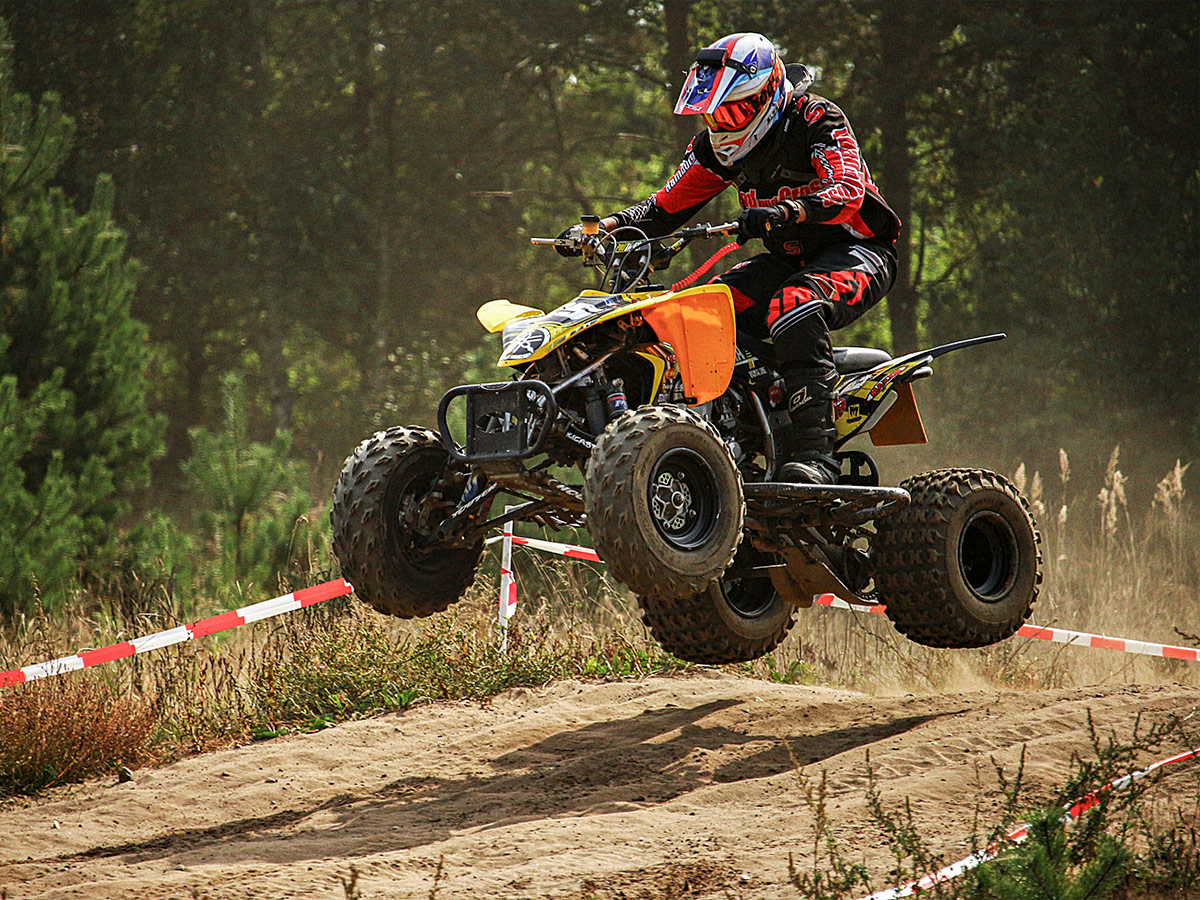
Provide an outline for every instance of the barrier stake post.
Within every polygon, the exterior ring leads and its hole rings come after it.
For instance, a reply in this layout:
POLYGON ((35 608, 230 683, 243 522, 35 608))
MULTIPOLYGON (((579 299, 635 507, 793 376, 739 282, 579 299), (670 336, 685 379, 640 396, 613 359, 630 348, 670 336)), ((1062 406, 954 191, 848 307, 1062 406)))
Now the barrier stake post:
MULTIPOLYGON (((515 612, 517 604, 517 588, 512 567, 512 551, 513 521, 504 522, 501 555, 501 567, 500 590, 498 600, 498 634, 499 648, 502 653, 507 653, 507 640, 508 622, 515 612)), ((506 514, 513 507, 506 507, 506 514)))

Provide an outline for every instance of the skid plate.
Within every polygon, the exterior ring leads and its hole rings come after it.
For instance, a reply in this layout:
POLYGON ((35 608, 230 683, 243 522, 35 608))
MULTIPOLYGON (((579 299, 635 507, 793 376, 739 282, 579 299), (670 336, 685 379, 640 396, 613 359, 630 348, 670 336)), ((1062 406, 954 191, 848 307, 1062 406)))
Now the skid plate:
POLYGON ((851 485, 811 485, 782 482, 760 482, 744 484, 747 515, 760 520, 784 520, 801 522, 805 524, 856 525, 899 511, 908 505, 911 497, 906 490, 896 487, 875 487, 851 485))

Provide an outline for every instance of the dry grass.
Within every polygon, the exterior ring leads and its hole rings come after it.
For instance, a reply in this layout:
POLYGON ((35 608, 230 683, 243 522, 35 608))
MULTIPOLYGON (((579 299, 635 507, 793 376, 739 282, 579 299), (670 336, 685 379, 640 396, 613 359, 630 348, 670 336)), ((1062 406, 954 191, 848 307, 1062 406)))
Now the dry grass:
MULTIPOLYGON (((521 596, 506 655, 496 650, 495 610, 498 576, 495 554, 489 554, 477 583, 450 612, 406 623, 380 616, 352 599, 333 600, 302 612, 106 666, 93 672, 68 674, 5 693, 0 717, 0 794, 31 790, 149 759, 167 759, 236 741, 306 730, 431 699, 483 698, 513 686, 531 686, 566 677, 607 679, 637 677, 687 668, 661 651, 642 627, 634 597, 607 577, 604 567, 520 550, 515 555, 521 596)), ((1130 510, 1116 450, 1101 487, 1075 494, 1066 452, 1051 491, 1040 474, 1017 470, 1014 478, 1031 499, 1044 539, 1046 579, 1034 619, 1037 623, 1179 644, 1200 629, 1200 530, 1182 483, 1187 468, 1179 464, 1161 480, 1149 509, 1130 510)), ((901 638, 883 617, 816 608, 800 611, 793 634, 775 653, 738 670, 775 681, 835 684, 880 693, 1010 686, 1039 688, 1134 680, 1200 683, 1200 667, 1184 661, 1151 659, 1016 638, 979 651, 929 650, 901 638)), ((19 621, 0 638, 0 670, 169 628, 199 616, 292 589, 288 580, 269 586, 236 585, 209 604, 153 591, 132 603, 80 593, 79 615, 19 621)), ((288 575, 296 586, 327 580, 330 570, 314 568, 288 575)))
MULTIPOLYGON (((166 760, 227 744, 323 728, 340 721, 395 710, 426 700, 487 698, 513 686, 537 686, 562 678, 612 679, 652 675, 686 668, 633 627, 615 588, 603 593, 606 605, 584 608, 525 590, 521 615, 509 630, 507 653, 499 652, 494 618, 495 582, 494 565, 452 610, 425 620, 399 621, 380 616, 352 598, 335 599, 303 611, 81 673, 67 673, 7 691, 0 712, 0 734, 20 736, 0 743, 0 795, 34 792, 56 783, 79 780, 127 764, 166 760)), ((6 669, 172 627, 182 620, 163 610, 126 619, 108 613, 92 617, 37 618, 10 632, 0 644, 0 668, 6 669)), ((573 596, 585 596, 586 571, 569 574, 573 596)), ((305 583, 328 579, 328 573, 313 572, 305 583)), ((537 584, 531 569, 525 587, 537 584)))
MULTIPOLYGON (((1102 485, 1076 492, 1066 451, 1059 451, 1060 468, 1049 489, 1040 472, 1028 473, 1022 464, 1012 476, 1031 502, 1042 539, 1044 582, 1032 619, 1036 624, 1165 643, 1199 646, 1200 641, 1186 637, 1200 632, 1200 523, 1182 483, 1187 467, 1178 463, 1158 484, 1152 503, 1145 509, 1131 509, 1126 499, 1127 480, 1120 470, 1120 450, 1113 450, 1102 485)), ((1193 662, 1122 654, 1016 637, 983 650, 930 650, 907 641, 882 617, 814 607, 799 614, 797 626, 771 661, 779 671, 802 661, 820 681, 880 693, 974 689, 998 686, 1049 688, 1118 682, 1175 682, 1200 685, 1200 666, 1193 662)), ((766 660, 752 667, 757 674, 770 675, 766 660)))
POLYGON ((31 793, 62 783, 75 782, 110 771, 120 765, 135 766, 149 757, 159 715, 152 705, 139 696, 120 696, 95 673, 77 673, 70 677, 60 677, 9 688, 0 707, 0 794, 31 793))

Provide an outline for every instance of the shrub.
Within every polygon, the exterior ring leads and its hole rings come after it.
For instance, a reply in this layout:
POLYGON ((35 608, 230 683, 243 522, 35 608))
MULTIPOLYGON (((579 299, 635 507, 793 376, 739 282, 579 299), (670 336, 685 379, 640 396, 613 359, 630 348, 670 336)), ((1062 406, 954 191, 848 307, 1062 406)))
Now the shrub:
POLYGON ((75 673, 7 688, 0 710, 0 794, 34 793, 48 787, 101 774, 122 764, 135 765, 147 757, 158 719, 153 708, 136 695, 119 696, 93 673, 75 673))

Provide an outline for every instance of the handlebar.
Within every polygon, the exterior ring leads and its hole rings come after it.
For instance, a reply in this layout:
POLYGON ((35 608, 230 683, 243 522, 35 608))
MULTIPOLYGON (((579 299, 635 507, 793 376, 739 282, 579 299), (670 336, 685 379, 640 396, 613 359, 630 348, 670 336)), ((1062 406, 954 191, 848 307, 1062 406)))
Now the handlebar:
POLYGON ((673 258, 693 240, 736 233, 739 229, 736 221, 714 225, 705 223, 683 228, 669 234, 651 239, 638 228, 628 226, 617 228, 610 232, 566 236, 554 238, 536 237, 529 239, 532 245, 554 246, 576 252, 568 255, 582 255, 585 265, 603 270, 601 289, 611 280, 609 287, 613 292, 626 291, 638 284, 645 283, 650 272, 666 269, 673 258), (629 233, 630 237, 625 239, 620 236, 621 232, 629 233))
MULTIPOLYGON (((734 234, 738 231, 738 226, 737 222, 730 222, 717 225, 702 224, 694 227, 702 230, 701 236, 726 236, 734 234)), ((690 229, 684 229, 675 234, 683 234, 690 229)))
MULTIPOLYGON (((673 239, 693 239, 717 236, 727 236, 737 232, 738 226, 735 221, 716 225, 705 223, 683 228, 672 233, 655 238, 645 238, 625 243, 638 243, 663 242, 673 239)), ((529 239, 532 245, 558 246, 574 249, 582 249, 589 245, 594 246, 608 236, 611 232, 601 232, 596 235, 584 236, 580 239, 576 238, 558 238, 534 237, 529 239)))

